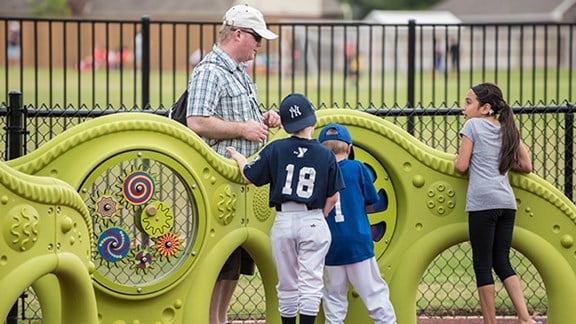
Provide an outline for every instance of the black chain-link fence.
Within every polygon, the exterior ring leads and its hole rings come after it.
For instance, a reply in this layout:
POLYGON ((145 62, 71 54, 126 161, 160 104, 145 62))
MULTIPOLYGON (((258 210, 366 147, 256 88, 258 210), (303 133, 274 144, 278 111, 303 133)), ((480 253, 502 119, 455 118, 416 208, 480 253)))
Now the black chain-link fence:
MULTIPOLYGON (((418 315, 447 317, 462 316, 481 316, 480 306, 477 294, 474 273, 471 264, 471 246, 466 242, 454 246, 446 250, 436 257, 424 274, 418 289, 417 305, 418 315)), ((545 288, 536 268, 519 252, 512 250, 511 259, 513 266, 518 273, 524 290, 529 312, 535 315, 545 315, 547 311, 547 300, 545 288)), ((496 295, 497 314, 501 316, 516 315, 514 308, 501 282, 496 281, 496 295)))

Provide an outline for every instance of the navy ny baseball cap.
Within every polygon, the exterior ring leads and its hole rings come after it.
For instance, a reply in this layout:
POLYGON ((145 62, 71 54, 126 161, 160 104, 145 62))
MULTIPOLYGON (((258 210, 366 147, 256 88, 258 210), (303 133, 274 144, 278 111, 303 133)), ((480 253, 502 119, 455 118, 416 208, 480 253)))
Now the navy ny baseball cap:
POLYGON ((352 144, 352 139, 346 127, 340 124, 333 123, 324 127, 321 131, 319 135, 319 141, 322 142, 329 140, 337 140, 342 141, 348 144, 352 144), (334 130, 333 134, 326 134, 330 130, 334 130))
POLYGON ((286 132, 290 133, 294 133, 307 127, 315 125, 317 120, 316 119, 314 108, 308 98, 301 94, 294 93, 285 97, 280 104, 280 116, 282 125, 286 132))

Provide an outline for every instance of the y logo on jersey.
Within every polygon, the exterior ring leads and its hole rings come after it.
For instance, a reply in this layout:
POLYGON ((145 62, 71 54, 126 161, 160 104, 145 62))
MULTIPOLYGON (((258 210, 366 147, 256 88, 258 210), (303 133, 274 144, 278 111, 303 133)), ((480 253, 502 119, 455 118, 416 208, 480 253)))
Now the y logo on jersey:
POLYGON ((293 153, 298 156, 297 157, 297 158, 301 158, 305 156, 304 155, 307 151, 308 149, 304 147, 298 147, 298 151, 294 151, 293 153))

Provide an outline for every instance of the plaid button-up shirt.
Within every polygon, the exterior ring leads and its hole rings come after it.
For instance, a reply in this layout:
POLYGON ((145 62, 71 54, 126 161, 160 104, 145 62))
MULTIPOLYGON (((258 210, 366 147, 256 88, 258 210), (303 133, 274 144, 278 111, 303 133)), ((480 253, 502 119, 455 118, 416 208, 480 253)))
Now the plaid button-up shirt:
MULTIPOLYGON (((250 120, 254 120, 263 123, 262 115, 258 106, 256 88, 248 76, 245 63, 238 64, 227 54, 215 45, 210 53, 197 65, 192 73, 188 88, 189 92, 187 116, 213 116, 228 121, 244 122, 250 120)), ((243 138, 227 139, 202 138, 217 152, 221 155, 227 157, 225 147, 230 146, 235 147, 237 151, 246 156, 251 156, 265 144, 254 141, 250 141, 243 138)))

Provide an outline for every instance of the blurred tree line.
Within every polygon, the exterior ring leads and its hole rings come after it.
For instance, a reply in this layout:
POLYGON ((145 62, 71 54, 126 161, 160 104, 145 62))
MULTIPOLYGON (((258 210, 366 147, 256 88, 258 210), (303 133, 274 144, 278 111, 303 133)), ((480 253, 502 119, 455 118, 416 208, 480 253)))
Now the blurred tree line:
MULTIPOLYGON (((442 0, 338 0, 340 3, 349 5, 352 17, 347 17, 354 19, 361 19, 371 11, 376 9, 383 10, 424 10, 429 8, 442 0)), ((89 0, 36 0, 34 3, 36 14, 42 16, 80 16, 89 0)))
POLYGON ((88 2, 88 0, 37 0, 32 2, 33 10, 36 15, 41 16, 66 17, 73 16, 80 16, 88 2))
POLYGON ((341 3, 349 5, 352 12, 353 19, 361 19, 373 10, 425 10, 442 1, 443 0, 339 0, 341 3))

